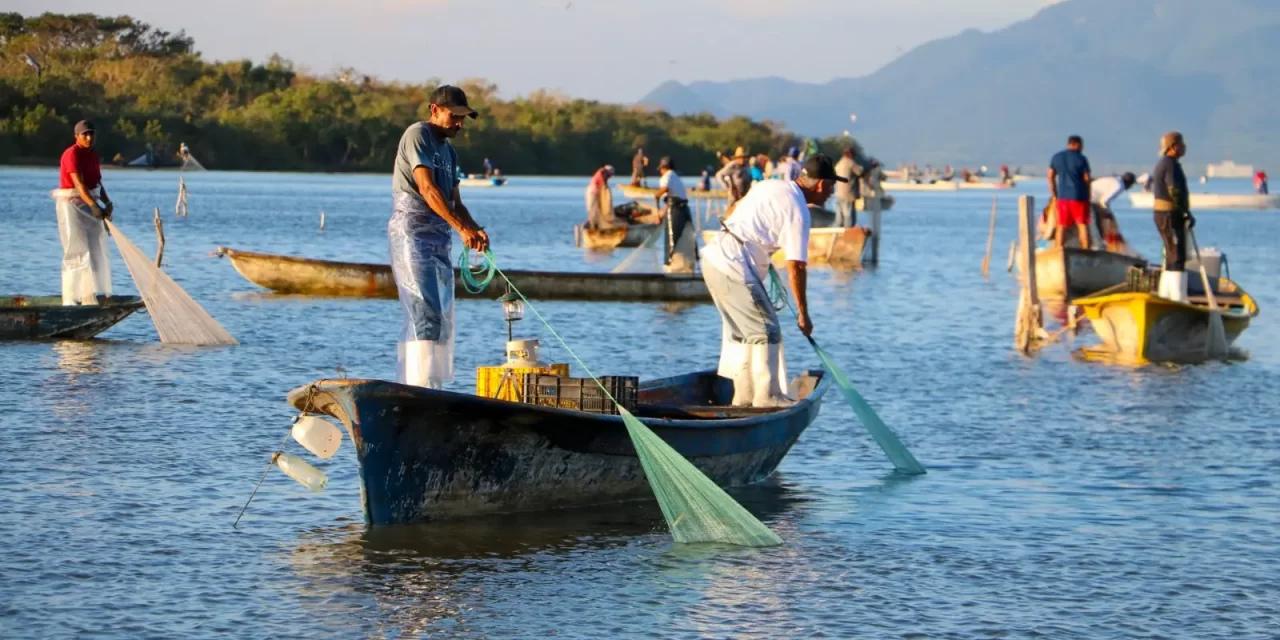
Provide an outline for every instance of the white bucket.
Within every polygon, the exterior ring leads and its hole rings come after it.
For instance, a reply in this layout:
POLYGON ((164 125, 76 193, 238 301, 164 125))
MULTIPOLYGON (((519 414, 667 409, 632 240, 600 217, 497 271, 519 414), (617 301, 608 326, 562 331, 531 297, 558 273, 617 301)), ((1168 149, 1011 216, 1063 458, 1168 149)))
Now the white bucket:
POLYGON ((1199 261, 1194 251, 1189 254, 1186 263, 1186 271, 1198 274, 1202 262, 1210 282, 1215 282, 1220 278, 1221 266, 1223 256, 1221 252, 1215 248, 1207 247, 1199 249, 1199 261))
POLYGON ((292 428, 291 433, 293 439, 315 455, 322 459, 329 459, 337 452, 342 442, 342 434, 340 429, 331 423, 316 416, 304 416, 297 421, 292 428))

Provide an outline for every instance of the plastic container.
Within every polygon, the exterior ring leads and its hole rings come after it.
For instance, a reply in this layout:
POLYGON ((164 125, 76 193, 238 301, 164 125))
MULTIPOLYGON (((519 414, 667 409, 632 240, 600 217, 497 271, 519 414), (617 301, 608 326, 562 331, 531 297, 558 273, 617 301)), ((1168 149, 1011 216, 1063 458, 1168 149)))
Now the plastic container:
POLYGON ((1194 250, 1188 253, 1185 270, 1190 273, 1194 273, 1198 274, 1200 265, 1202 262, 1210 282, 1215 283, 1220 277, 1223 254, 1215 248, 1208 247, 1200 248, 1198 261, 1194 250))
POLYGON ((526 377, 531 374, 548 374, 569 376, 569 364, 554 364, 547 366, 526 368, 512 367, 508 364, 501 366, 482 366, 477 368, 476 383, 476 396, 500 399, 518 402, 522 401, 526 377))
MULTIPOLYGON (((600 414, 618 414, 618 407, 609 398, 595 381, 589 378, 575 378, 550 375, 528 375, 525 379, 523 401, 527 403, 600 414)), ((636 404, 639 381, 637 376, 600 376, 600 382, 623 408, 633 412, 636 404)))
POLYGON ((291 432, 292 438, 313 454, 322 459, 329 459, 337 452, 342 442, 342 432, 338 427, 328 421, 316 416, 303 416, 293 426, 291 432))
POLYGON ((280 470, 303 486, 315 492, 319 492, 327 485, 328 479, 326 474, 318 469, 299 458, 290 454, 279 453, 273 461, 280 470))

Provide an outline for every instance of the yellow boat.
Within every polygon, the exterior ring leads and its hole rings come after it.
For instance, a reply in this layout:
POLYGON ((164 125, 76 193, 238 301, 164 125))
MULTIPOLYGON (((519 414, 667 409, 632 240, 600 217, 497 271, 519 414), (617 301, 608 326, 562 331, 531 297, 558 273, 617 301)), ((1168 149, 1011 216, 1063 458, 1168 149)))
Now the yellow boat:
MULTIPOLYGON (((1103 344, 1098 347, 1086 347, 1080 352, 1088 359, 1104 360, 1137 365, 1156 363, 1194 364, 1208 360, 1210 310, 1202 285, 1194 274, 1190 274, 1188 302, 1178 302, 1159 297, 1149 292, 1124 292, 1096 295, 1072 300, 1073 304, 1082 307, 1103 344)), ((1232 345, 1259 312, 1255 299, 1228 278, 1220 278, 1214 295, 1221 311, 1228 346, 1232 345)))

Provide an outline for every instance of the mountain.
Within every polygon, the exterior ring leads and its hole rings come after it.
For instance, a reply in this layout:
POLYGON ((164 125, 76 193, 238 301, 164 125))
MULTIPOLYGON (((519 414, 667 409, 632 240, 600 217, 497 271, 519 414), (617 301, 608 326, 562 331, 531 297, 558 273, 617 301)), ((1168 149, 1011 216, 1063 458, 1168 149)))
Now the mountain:
POLYGON ((994 32, 972 30, 921 45, 870 75, 814 85, 767 78, 722 82, 666 83, 640 101, 676 113, 701 112, 775 120, 804 135, 838 135, 846 129, 870 150, 891 162, 1044 164, 1072 132, 1085 136, 1087 152, 1098 166, 1149 163, 1157 151, 1158 137, 1173 128, 1187 134, 1192 165, 1218 161, 1228 155, 1243 162, 1280 164, 1276 115, 1280 99, 1280 0, 1069 0, 1048 6, 1029 19, 994 32))

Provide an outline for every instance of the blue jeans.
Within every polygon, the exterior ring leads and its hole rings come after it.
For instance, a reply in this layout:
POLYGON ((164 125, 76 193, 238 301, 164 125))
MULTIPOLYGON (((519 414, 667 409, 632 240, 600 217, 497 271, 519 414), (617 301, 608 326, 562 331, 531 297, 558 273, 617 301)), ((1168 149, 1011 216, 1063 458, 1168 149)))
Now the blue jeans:
POLYGON ((836 212, 834 226, 847 228, 856 225, 856 201, 849 201, 836 199, 836 212))

